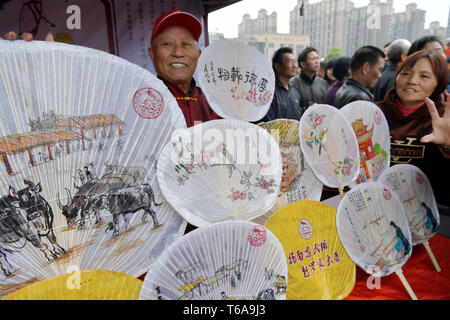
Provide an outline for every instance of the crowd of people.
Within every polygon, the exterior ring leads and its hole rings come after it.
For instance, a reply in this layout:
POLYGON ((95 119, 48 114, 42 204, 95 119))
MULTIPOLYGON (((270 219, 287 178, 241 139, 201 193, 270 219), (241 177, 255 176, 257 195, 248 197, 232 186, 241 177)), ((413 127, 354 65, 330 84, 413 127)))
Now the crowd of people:
MULTIPOLYGON (((391 144, 391 164, 404 163, 415 165, 422 169, 431 181, 438 203, 448 208, 450 204, 450 194, 447 184, 450 179, 450 105, 447 93, 449 86, 449 66, 443 43, 435 36, 425 36, 411 43, 407 40, 397 39, 386 45, 385 50, 369 45, 361 47, 350 57, 342 57, 322 64, 323 73, 319 73, 321 69, 320 53, 314 48, 309 47, 303 50, 296 59, 291 48, 280 48, 274 54, 272 64, 276 79, 274 97, 268 113, 261 121, 269 121, 282 118, 299 120, 307 108, 315 103, 324 103, 340 108, 353 101, 364 100, 376 103, 384 113, 390 126, 391 144)), ((155 21, 149 53, 158 77, 164 82, 176 99, 189 127, 197 123, 220 118, 210 107, 202 90, 197 86, 193 77, 201 51, 197 43, 202 31, 201 22, 192 14, 175 9, 164 14, 155 21)), ((5 39, 14 40, 19 37, 14 31, 5 35, 5 39)), ((33 40, 33 35, 24 34, 20 37, 25 40, 33 40)), ((45 40, 52 41, 50 33, 45 40)))

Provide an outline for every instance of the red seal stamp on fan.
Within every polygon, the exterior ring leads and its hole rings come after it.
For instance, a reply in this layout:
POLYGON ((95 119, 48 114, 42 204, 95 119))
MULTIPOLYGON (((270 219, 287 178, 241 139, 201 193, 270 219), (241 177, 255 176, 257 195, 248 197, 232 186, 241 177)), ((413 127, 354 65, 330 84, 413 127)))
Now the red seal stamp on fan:
POLYGON ((255 247, 258 247, 264 244, 266 240, 266 229, 262 226, 253 226, 248 235, 248 239, 251 245, 255 247))
POLYGON ((420 184, 422 184, 423 183, 425 179, 423 175, 421 173, 417 173, 416 176, 416 181, 420 184))
POLYGON ((133 101, 133 107, 136 113, 141 117, 147 119, 156 119, 160 116, 163 111, 164 104, 164 100, 159 92, 151 88, 144 88, 137 91, 134 96, 133 101))
POLYGON ((376 111, 374 114, 374 120, 377 125, 379 125, 380 124, 382 119, 381 115, 379 111, 376 111))
POLYGON ((390 200, 392 197, 392 195, 389 189, 384 188, 383 192, 383 196, 386 200, 390 200))

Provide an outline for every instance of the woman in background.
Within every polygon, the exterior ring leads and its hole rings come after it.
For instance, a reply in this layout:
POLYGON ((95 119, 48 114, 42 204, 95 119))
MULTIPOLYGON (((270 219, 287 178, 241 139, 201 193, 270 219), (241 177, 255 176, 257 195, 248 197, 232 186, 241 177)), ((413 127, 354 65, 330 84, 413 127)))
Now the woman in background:
POLYGON ((431 182, 437 202, 445 207, 450 207, 450 189, 448 185, 450 178, 450 102, 447 98, 446 88, 447 84, 447 62, 441 53, 434 51, 422 50, 407 57, 397 70, 395 78, 395 86, 386 95, 384 101, 377 103, 386 116, 389 124, 391 139, 391 165, 405 163, 417 166, 424 172, 431 182))
POLYGON ((326 94, 324 103, 326 104, 335 106, 334 103, 335 96, 337 92, 342 86, 350 75, 350 65, 351 57, 340 57, 335 61, 333 69, 333 74, 336 80, 332 86, 328 90, 326 94))

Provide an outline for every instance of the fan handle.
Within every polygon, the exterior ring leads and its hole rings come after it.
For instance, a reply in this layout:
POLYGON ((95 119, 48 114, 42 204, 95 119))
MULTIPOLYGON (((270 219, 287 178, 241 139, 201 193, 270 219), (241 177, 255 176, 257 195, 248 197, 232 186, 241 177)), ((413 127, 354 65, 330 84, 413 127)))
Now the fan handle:
POLYGON ((441 272, 441 269, 431 249, 428 241, 425 241, 423 244, 427 251, 437 272, 441 272))
POLYGON ((402 270, 400 269, 399 269, 395 271, 397 275, 400 279, 405 288, 412 299, 413 300, 418 300, 418 299, 403 274, 402 270))

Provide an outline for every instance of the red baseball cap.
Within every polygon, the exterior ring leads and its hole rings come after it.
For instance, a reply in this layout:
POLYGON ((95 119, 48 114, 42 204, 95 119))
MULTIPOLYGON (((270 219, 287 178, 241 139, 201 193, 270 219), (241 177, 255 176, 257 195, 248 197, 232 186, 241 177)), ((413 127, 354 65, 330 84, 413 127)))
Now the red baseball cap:
POLYGON ((153 42, 154 37, 166 28, 172 26, 182 26, 189 30, 193 35, 197 42, 202 32, 202 27, 200 21, 193 15, 189 13, 182 11, 178 9, 174 9, 162 15, 156 19, 151 37, 151 42, 153 42))

